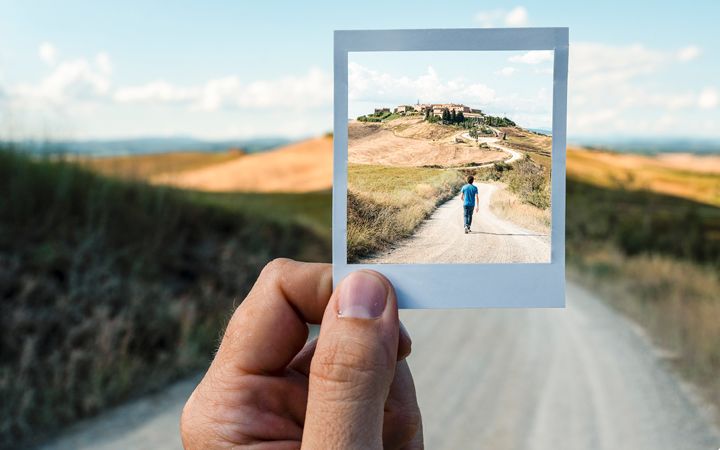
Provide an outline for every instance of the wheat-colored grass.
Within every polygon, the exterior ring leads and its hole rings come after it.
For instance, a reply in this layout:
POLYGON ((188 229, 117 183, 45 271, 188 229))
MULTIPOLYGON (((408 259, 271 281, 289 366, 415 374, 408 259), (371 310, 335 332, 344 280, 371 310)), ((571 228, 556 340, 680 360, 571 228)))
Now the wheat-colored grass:
POLYGON ((130 179, 143 180, 161 174, 170 174, 190 170, 195 170, 205 167, 228 162, 243 157, 244 153, 240 150, 230 150, 223 152, 172 152, 153 154, 89 158, 78 158, 74 161, 101 174, 130 179))
POLYGON ((680 156, 664 155, 660 157, 599 151, 593 151, 577 148, 569 148, 567 154, 567 172, 569 177, 604 187, 622 188, 632 190, 646 190, 689 199, 716 206, 720 206, 720 160, 717 156, 696 156, 684 154, 680 156))
POLYGON ((625 255, 612 246, 603 245, 592 250, 588 248, 574 263, 572 274, 589 283, 616 307, 646 328, 657 345, 662 348, 679 370, 689 379, 702 387, 707 398, 720 407, 720 338, 720 277, 716 269, 666 256, 647 254, 635 256, 625 255))
POLYGON ((348 172, 348 220, 347 229, 348 261, 353 262, 359 257, 388 247, 401 238, 409 236, 421 222, 429 216, 439 204, 453 196, 464 182, 460 173, 455 170, 405 167, 393 167, 373 165, 350 164, 348 172))
POLYGON ((517 224, 527 229, 545 234, 550 234, 551 216, 551 210, 547 209, 543 210, 525 202, 520 199, 514 194, 506 190, 503 183, 502 188, 496 190, 492 195, 490 207, 492 212, 499 217, 517 224))

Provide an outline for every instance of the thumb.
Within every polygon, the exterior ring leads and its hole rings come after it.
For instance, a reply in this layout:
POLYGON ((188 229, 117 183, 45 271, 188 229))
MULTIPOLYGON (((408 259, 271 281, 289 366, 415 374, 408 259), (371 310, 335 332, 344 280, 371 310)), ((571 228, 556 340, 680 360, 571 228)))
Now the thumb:
POLYGON ((394 375, 398 349, 399 321, 395 293, 388 280, 378 273, 371 271, 358 271, 348 276, 334 292, 325 311, 315 353, 310 368, 308 402, 303 435, 303 448, 310 449, 340 448, 347 449, 382 449, 382 435, 385 404, 394 375))

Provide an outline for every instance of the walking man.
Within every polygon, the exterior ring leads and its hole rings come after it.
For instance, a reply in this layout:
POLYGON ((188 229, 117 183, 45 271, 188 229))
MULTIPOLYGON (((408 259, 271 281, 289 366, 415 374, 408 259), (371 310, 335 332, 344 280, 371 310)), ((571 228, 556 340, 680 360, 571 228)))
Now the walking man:
POLYGON ((471 175, 467 177, 467 184, 462 187, 461 192, 461 198, 463 202, 464 218, 464 230, 466 234, 470 232, 470 228, 472 220, 473 208, 474 208, 476 213, 478 211, 479 203, 478 191, 477 187, 473 185, 474 177, 471 175))

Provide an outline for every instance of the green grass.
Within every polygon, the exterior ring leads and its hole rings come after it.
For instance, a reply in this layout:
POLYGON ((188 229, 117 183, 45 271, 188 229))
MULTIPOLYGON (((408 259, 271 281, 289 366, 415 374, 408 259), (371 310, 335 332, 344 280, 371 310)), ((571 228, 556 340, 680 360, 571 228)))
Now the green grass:
POLYGON ((35 160, 5 149, 0 149, 0 371, 0 447, 13 447, 119 402, 161 386, 175 378, 207 366, 223 326, 236 304, 244 297, 263 265, 273 257, 284 256, 310 260, 329 260, 329 241, 306 226, 287 219, 309 204, 307 216, 320 223, 329 198, 326 193, 309 198, 254 198, 248 195, 243 201, 194 197, 185 192, 102 176, 71 163, 35 160), (259 213, 270 204, 267 214, 259 213))
POLYGON ((305 193, 216 193, 189 191, 185 194, 192 200, 238 212, 282 224, 299 224, 309 228, 324 238, 329 240, 331 236, 331 211, 332 195, 331 191, 325 191, 305 193))
POLYGON ((347 254, 348 262, 354 262, 363 256, 382 250, 398 240, 411 235, 417 226, 434 211, 437 206, 454 195, 465 181, 458 171, 445 169, 410 167, 394 167, 371 165, 350 164, 348 171, 348 209, 347 254))
POLYGON ((649 191, 602 187, 570 177, 567 183, 567 209, 566 232, 568 257, 572 258, 575 252, 583 253, 588 246, 595 242, 610 243, 617 246, 624 254, 633 255, 644 253, 660 254, 720 267, 720 208, 691 200, 649 191))

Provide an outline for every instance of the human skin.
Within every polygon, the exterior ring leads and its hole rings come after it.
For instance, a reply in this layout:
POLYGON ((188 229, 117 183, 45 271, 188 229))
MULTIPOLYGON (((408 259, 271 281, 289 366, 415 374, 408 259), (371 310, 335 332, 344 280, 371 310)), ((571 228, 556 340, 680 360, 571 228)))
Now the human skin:
POLYGON ((181 436, 186 449, 215 449, 238 448, 271 449, 423 449, 421 418, 411 374, 405 359, 410 352, 411 341, 400 325, 395 294, 390 282, 376 271, 361 271, 351 274, 332 291, 331 266, 280 259, 272 262, 265 267, 248 296, 233 314, 216 355, 206 374, 186 403, 181 420, 181 436), (308 343, 308 322, 322 325, 318 339, 308 343))

